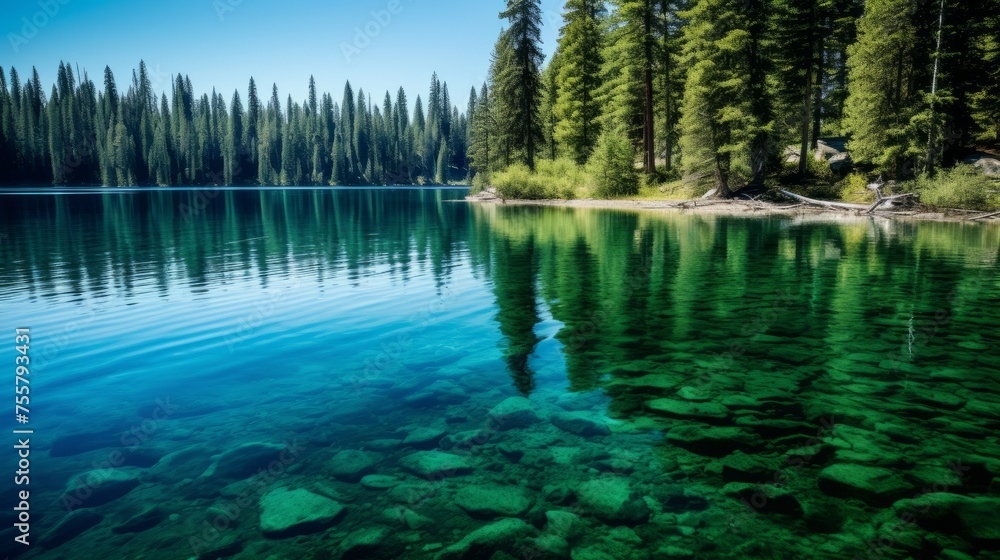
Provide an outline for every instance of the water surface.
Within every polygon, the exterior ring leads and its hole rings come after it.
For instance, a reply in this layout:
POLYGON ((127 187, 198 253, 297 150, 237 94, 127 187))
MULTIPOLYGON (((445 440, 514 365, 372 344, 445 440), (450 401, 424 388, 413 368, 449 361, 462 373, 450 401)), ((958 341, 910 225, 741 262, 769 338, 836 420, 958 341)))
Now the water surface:
POLYGON ((31 327, 32 548, 26 553, 3 531, 4 550, 28 558, 574 558, 966 558, 993 558, 1000 547, 1000 442, 997 262, 1000 232, 997 226, 864 220, 839 223, 781 217, 758 219, 600 210, 466 205, 461 189, 255 189, 48 193, 37 189, 0 197, 0 325, 31 327))

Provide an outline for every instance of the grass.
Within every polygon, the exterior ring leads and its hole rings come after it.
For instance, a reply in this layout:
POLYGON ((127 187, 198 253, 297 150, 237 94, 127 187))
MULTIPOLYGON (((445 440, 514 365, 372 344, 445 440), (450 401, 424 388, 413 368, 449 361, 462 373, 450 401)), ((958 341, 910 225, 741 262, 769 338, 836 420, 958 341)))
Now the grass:
MULTIPOLYGON (((592 170, 569 159, 539 160, 533 174, 526 166, 516 165, 492 175, 488 182, 506 199, 541 199, 616 198, 598 196, 597 182, 592 170)), ((959 165, 953 168, 941 171, 933 177, 925 177, 898 184, 890 194, 913 192, 919 195, 921 203, 933 208, 942 209, 949 208, 988 211, 1000 210, 1000 182, 986 176, 976 167, 969 165, 959 165)), ((798 178, 796 164, 788 164, 774 180, 776 185, 809 198, 864 204, 874 203, 876 195, 866 187, 870 182, 868 176, 856 172, 843 176, 832 173, 826 161, 814 161, 810 156, 809 173, 805 181, 798 178)), ((627 198, 637 200, 688 200, 700 198, 707 190, 702 182, 678 180, 662 172, 659 177, 667 180, 660 182, 642 177, 638 193, 627 198)), ((487 186, 487 180, 480 175, 474 179, 472 193, 479 192, 487 186)))
POLYGON ((1000 210, 1000 183, 986 176, 973 165, 958 165, 953 168, 940 171, 935 177, 924 177, 904 184, 902 189, 918 193, 922 203, 937 208, 956 208, 987 211, 1000 210))

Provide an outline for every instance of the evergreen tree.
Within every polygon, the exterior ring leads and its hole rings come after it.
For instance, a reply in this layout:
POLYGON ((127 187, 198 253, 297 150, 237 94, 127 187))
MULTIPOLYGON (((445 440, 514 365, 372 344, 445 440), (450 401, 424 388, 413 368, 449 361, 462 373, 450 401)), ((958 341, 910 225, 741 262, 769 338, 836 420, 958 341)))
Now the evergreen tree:
MULTIPOLYGON (((559 64, 554 77, 558 87, 553 108, 553 115, 556 120, 555 141, 564 146, 570 156, 582 165, 589 158, 600 132, 599 120, 601 109, 595 94, 601 87, 602 48, 603 44, 599 19, 604 12, 604 2, 597 0, 568 0, 565 6, 565 24, 562 28, 557 51, 559 64)), ((549 95, 553 93, 550 86, 549 95)))
POLYGON ((237 185, 242 178, 244 146, 243 107, 237 90, 232 97, 231 112, 225 137, 224 152, 225 161, 224 166, 225 185, 237 185))
POLYGON ((745 183, 762 180, 766 139, 771 125, 760 50, 760 35, 763 31, 765 16, 761 0, 699 0, 683 15, 689 21, 685 29, 684 62, 688 68, 680 127, 684 172, 691 177, 713 177, 718 196, 731 197, 733 181, 745 183))
POLYGON ((508 20, 510 27, 505 32, 511 56, 506 58, 494 77, 495 88, 501 96, 509 100, 510 114, 498 121, 498 125, 504 128, 502 134, 511 140, 512 148, 529 168, 533 170, 539 145, 542 141, 542 128, 539 112, 542 89, 540 67, 544 59, 540 45, 541 8, 539 0, 507 0, 507 9, 499 15, 508 20))
POLYGON ((918 53, 918 30, 915 24, 918 5, 910 0, 867 0, 865 7, 865 16, 858 22, 858 40, 849 50, 848 65, 850 69, 849 92, 845 107, 845 126, 852 136, 849 146, 854 162, 872 165, 888 174, 899 175, 903 170, 904 160, 923 151, 917 143, 920 137, 910 123, 919 112, 921 97, 916 87, 918 69, 925 61, 918 53))

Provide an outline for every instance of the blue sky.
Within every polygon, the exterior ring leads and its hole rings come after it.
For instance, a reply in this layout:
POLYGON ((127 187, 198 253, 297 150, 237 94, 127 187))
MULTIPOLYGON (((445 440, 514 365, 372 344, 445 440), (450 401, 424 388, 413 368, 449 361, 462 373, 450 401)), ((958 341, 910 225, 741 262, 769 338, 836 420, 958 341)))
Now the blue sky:
MULTIPOLYGON (((347 79, 377 100, 403 86, 412 105, 419 93, 425 100, 432 72, 448 83, 453 102, 464 111, 470 87, 483 83, 494 41, 503 24, 497 15, 505 7, 505 0, 354 0, 350 1, 204 0, 139 1, 135 0, 4 0, 0 62, 6 72, 14 65, 24 81, 35 65, 48 94, 60 60, 77 65, 101 85, 105 64, 112 67, 119 89, 126 89, 141 58, 146 62, 158 91, 169 87, 171 74, 188 74, 198 95, 216 87, 228 101, 237 87, 245 104, 248 77, 254 76, 261 98, 270 97, 271 83, 277 83, 282 103, 289 93, 298 102, 305 98, 310 74, 314 75, 320 92, 329 91, 339 103, 347 79)), ((543 41, 547 57, 555 49, 563 0, 543 0, 544 20, 543 41)))

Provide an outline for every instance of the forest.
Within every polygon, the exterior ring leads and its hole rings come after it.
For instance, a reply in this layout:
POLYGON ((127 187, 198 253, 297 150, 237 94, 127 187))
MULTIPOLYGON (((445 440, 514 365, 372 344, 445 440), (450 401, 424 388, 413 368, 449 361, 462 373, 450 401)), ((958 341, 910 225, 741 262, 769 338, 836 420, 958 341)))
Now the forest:
POLYGON ((972 150, 996 154, 1000 144, 1000 0, 567 0, 556 54, 545 64, 539 45, 542 16, 539 0, 509 0, 503 14, 509 23, 496 42, 489 77, 471 121, 470 157, 474 171, 487 175, 476 184, 496 186, 510 197, 546 197, 572 195, 572 184, 545 188, 587 163, 579 179, 594 182, 592 193, 602 197, 636 194, 640 184, 679 182, 726 196, 745 186, 763 185, 768 179, 802 183, 817 171, 810 163, 821 137, 842 137, 858 171, 899 180, 933 177, 942 167, 951 167, 972 150))
POLYGON ((555 53, 547 62, 541 47, 541 0, 507 0, 486 83, 471 89, 465 113, 452 104, 447 85, 434 74, 426 104, 418 96, 412 114, 403 88, 380 101, 347 83, 339 104, 329 93, 319 94, 311 77, 306 101, 281 98, 276 84, 265 103, 251 78, 245 95, 196 94, 189 78, 173 76, 169 95, 156 96, 143 62, 123 92, 107 67, 101 88, 71 63, 60 64, 57 81, 47 95, 36 71, 23 84, 15 68, 0 69, 0 184, 119 185, 346 185, 437 184, 472 180, 477 187, 508 186, 509 196, 532 198, 572 196, 577 182, 592 184, 595 196, 636 195, 641 185, 678 183, 727 197, 741 188, 776 180, 788 184, 808 181, 817 171, 813 156, 821 138, 843 137, 856 169, 866 175, 903 180, 932 178, 973 151, 1000 152, 1000 0, 567 0, 555 53))
POLYGON ((145 62, 140 63, 126 92, 119 91, 112 69, 105 67, 103 88, 98 88, 88 75, 63 62, 50 94, 46 97, 36 70, 22 86, 17 70, 11 67, 9 85, 0 67, 0 183, 25 184, 132 186, 271 185, 282 186, 420 184, 447 183, 457 170, 466 168, 467 118, 451 103, 448 86, 433 75, 426 107, 418 95, 411 115, 406 92, 401 87, 394 97, 387 91, 382 103, 347 82, 340 104, 329 93, 319 94, 310 76, 308 100, 300 104, 289 96, 282 103, 276 83, 266 104, 260 99, 254 79, 250 77, 245 106, 239 91, 233 93, 230 103, 217 91, 198 97, 188 76, 175 76, 170 100, 164 92, 157 100, 145 62))

